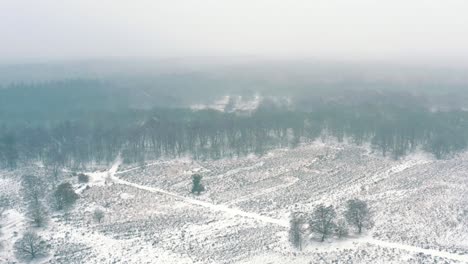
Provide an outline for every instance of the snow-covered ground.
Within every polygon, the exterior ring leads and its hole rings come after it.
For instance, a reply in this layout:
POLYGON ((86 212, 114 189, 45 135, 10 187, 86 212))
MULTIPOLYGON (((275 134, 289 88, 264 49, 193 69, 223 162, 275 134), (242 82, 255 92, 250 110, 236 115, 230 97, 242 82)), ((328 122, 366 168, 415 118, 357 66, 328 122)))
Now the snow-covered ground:
POLYGON ((227 95, 209 104, 200 104, 192 105, 190 109, 197 110, 210 109, 219 111, 224 112, 249 112, 257 109, 262 99, 261 95, 256 95, 252 98, 247 99, 240 96, 235 96, 227 95))
POLYGON ((191 109, 196 110, 210 109, 222 112, 233 113, 249 113, 256 110, 262 103, 273 104, 279 107, 287 108, 291 108, 291 99, 287 97, 271 97, 273 96, 264 97, 258 94, 249 97, 230 95, 223 96, 219 99, 207 104, 195 104, 190 106, 191 109))
MULTIPOLYGON (((312 143, 293 149, 278 149, 262 157, 250 157, 209 161, 195 161, 188 158, 148 162, 145 167, 131 166, 124 168, 119 158, 107 171, 91 172, 89 187, 74 182, 81 196, 75 208, 66 215, 54 215, 48 228, 39 232, 52 246, 47 263, 305 263, 468 263, 468 153, 451 159, 439 161, 421 153, 396 161, 373 154, 368 148, 336 143, 312 143), (352 234, 347 238, 332 238, 323 243, 308 239, 302 252, 291 248, 287 240, 288 220, 291 212, 311 212, 318 203, 333 204, 340 214, 347 199, 358 198, 368 201, 374 216, 375 226, 360 236, 352 234), (190 194, 191 183, 190 172, 202 173, 206 192, 199 196, 190 194), (93 219, 93 208, 102 208, 106 215, 100 224, 93 219)), ((15 239, 11 237, 14 232, 20 233, 26 223, 21 211, 9 210, 3 220, 4 232, 0 241, 7 239, 6 250, 0 251, 0 257, 12 256, 11 247, 15 239)), ((13 183, 14 173, 1 179, 13 183)), ((15 191, 11 191, 11 197, 19 194, 15 191)))
POLYGON ((0 240, 0 263, 11 263, 15 261, 15 257, 13 245, 16 240, 23 231, 25 230, 27 222, 22 214, 17 211, 13 209, 5 211, 0 219, 2 228, 1 227, 0 240))

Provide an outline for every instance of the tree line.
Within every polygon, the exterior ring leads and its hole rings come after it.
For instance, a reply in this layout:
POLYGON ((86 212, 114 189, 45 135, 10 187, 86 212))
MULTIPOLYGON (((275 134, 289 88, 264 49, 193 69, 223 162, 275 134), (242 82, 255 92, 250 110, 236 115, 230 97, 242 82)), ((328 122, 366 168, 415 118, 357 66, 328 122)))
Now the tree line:
POLYGON ((288 111, 271 107, 262 107, 250 115, 241 115, 233 113, 224 113, 211 110, 194 111, 187 109, 122 110, 113 112, 86 113, 72 120, 49 122, 33 125, 21 123, 0 125, 0 167, 14 168, 20 163, 39 161, 56 172, 61 167, 83 167, 91 162, 106 163, 112 162, 120 152, 127 163, 140 162, 161 157, 174 157, 190 155, 197 159, 213 159, 246 155, 252 153, 260 155, 271 149, 279 147, 295 147, 301 142, 314 140, 322 136, 333 137, 340 141, 346 140, 358 144, 370 143, 372 147, 383 155, 397 159, 418 149, 422 149, 434 154, 438 158, 444 158, 466 149, 468 140, 468 113, 463 111, 435 112, 420 108, 403 108, 385 105, 360 105, 354 106, 331 105, 318 107, 310 112, 288 111))

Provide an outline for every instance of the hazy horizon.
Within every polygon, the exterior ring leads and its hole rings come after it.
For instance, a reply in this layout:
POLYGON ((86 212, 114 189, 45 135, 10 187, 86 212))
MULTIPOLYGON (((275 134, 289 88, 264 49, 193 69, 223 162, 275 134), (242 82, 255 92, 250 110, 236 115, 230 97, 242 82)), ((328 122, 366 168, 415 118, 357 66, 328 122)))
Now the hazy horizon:
POLYGON ((362 0, 349 2, 341 1, 296 1, 292 2, 256 0, 250 1, 137 1, 91 1, 67 2, 51 0, 36 2, 21 0, 4 0, 0 5, 0 15, 3 21, 0 28, 4 40, 0 44, 1 64, 105 59, 144 58, 160 59, 165 58, 235 57, 279 59, 304 59, 379 62, 413 64, 465 65, 468 57, 468 18, 465 14, 468 9, 468 2, 455 0, 445 1, 401 1, 381 2, 362 0))

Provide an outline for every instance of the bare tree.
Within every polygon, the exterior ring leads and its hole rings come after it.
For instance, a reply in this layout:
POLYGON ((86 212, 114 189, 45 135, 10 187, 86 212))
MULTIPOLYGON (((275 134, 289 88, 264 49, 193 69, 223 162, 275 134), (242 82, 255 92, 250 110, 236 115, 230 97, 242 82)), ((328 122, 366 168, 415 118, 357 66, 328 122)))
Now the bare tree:
POLYGON ((320 203, 314 210, 311 218, 309 222, 309 227, 310 225, 311 232, 319 234, 321 237, 320 241, 323 242, 332 232, 335 226, 334 220, 336 216, 336 213, 332 205, 327 207, 320 203))
POLYGON ((372 224, 371 215, 368 207, 366 202, 358 199, 347 200, 347 209, 345 213, 345 216, 348 223, 356 228, 359 234, 361 234, 363 228, 369 228, 372 224))
POLYGON ((17 240, 14 245, 15 252, 18 258, 19 259, 23 259, 30 260, 38 258, 47 255, 47 247, 45 242, 35 232, 27 231, 23 236, 23 237, 17 240))
POLYGON ((39 203, 42 198, 43 198, 45 193, 44 191, 45 185, 41 178, 31 175, 23 175, 21 183, 22 187, 23 195, 25 202, 29 204, 32 203, 39 203))
POLYGON ((303 237, 302 230, 303 220, 295 213, 294 212, 291 216, 290 223, 289 236, 289 240, 293 247, 297 249, 302 250, 303 237))
POLYGON ((101 222, 105 215, 104 211, 101 209, 98 208, 94 210, 93 217, 98 223, 102 223, 101 222))
POLYGON ((59 178, 61 171, 61 170, 64 166, 65 160, 63 153, 61 153, 60 143, 56 140, 54 140, 49 147, 44 162, 47 168, 51 171, 53 178, 53 182, 54 186, 59 182, 59 178))
POLYGON ((89 175, 83 173, 79 173, 81 174, 78 174, 78 182, 83 183, 88 183, 90 179, 89 175))
POLYGON ((41 227, 46 225, 47 223, 48 217, 46 208, 43 206, 41 202, 31 202, 28 207, 28 215, 31 219, 35 227, 41 227))
MULTIPOLYGON (((0 196, 0 223, 2 219, 4 211, 10 206, 10 202, 8 198, 4 196, 0 196)), ((0 224, 0 237, 2 233, 2 231, 1 233, 2 225, 0 224)), ((0 251, 2 247, 1 243, 0 242, 0 251)))
POLYGON ((0 218, 1 218, 5 210, 9 207, 10 203, 9 199, 5 196, 0 196, 0 218))
POLYGON ((27 213, 36 227, 40 227, 44 226, 47 222, 47 212, 45 208, 42 204, 42 200, 45 194, 44 190, 45 188, 45 184, 39 177, 30 175, 26 175, 22 177, 22 186, 23 196, 28 208, 28 212, 27 213))

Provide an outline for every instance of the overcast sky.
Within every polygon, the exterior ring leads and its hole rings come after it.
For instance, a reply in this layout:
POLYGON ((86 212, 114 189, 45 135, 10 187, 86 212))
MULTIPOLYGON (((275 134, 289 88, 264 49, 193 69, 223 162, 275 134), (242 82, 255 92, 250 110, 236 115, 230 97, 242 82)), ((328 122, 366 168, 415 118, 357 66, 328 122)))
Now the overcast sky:
POLYGON ((242 55, 329 58, 401 59, 414 58, 433 60, 462 61, 468 59, 468 0, 381 0, 279 0, 126 0, 0 0, 0 60, 31 59, 63 59, 113 57, 172 57, 242 55))

